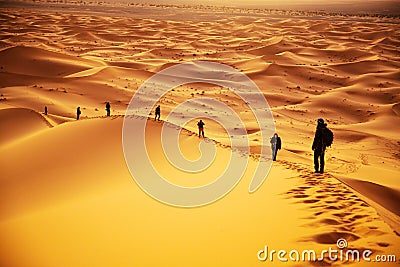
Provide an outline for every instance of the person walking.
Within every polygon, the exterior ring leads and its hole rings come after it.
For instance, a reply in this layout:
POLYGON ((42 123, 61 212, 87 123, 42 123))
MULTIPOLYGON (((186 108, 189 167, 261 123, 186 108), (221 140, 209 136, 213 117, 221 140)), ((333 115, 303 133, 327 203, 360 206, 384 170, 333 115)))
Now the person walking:
POLYGON ((160 121, 160 117, 161 111, 160 105, 158 105, 155 110, 155 120, 159 119, 157 120, 160 121))
POLYGON ((270 141, 271 145, 272 153, 272 160, 275 161, 276 161, 277 152, 281 149, 281 139, 276 132, 273 137, 272 137, 270 141))
POLYGON ((81 113, 80 107, 77 107, 76 115, 77 115, 76 119, 79 120, 81 113))
POLYGON ((47 115, 48 115, 48 109, 46 105, 44 108, 44 114, 47 115))
POLYGON ((199 137, 203 136, 204 139, 204 127, 205 123, 201 120, 196 124, 198 125, 199 133, 199 137))
POLYGON ((111 106, 109 102, 107 102, 105 108, 107 112, 107 116, 110 116, 111 106))
POLYGON ((312 150, 314 151, 314 163, 315 173, 324 173, 325 161, 324 157, 325 153, 326 147, 331 146, 331 145, 333 141, 333 135, 332 131, 327 128, 327 125, 321 117, 317 121, 317 125, 315 135, 312 146, 312 150))

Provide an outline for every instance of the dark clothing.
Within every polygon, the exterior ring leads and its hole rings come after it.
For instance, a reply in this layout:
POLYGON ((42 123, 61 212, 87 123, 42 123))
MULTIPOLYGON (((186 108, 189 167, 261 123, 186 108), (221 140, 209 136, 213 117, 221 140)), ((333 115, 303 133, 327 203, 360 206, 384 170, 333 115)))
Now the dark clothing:
POLYGON ((45 107, 44 111, 45 109, 44 114, 47 115, 48 114, 48 110, 46 105, 45 107))
POLYGON ((160 116, 161 112, 160 106, 157 106, 155 110, 155 120, 158 120, 156 119, 160 120, 160 116))
POLYGON ((81 114, 81 111, 79 107, 77 109, 77 119, 78 121, 81 114))
POLYGON ((273 136, 270 141, 271 145, 272 153, 272 160, 275 161, 276 161, 277 152, 281 149, 281 138, 278 136, 273 136))
POLYGON ((323 123, 318 123, 314 139, 312 146, 312 150, 314 151, 314 162, 315 172, 323 173, 324 171, 324 156, 326 148, 326 146, 323 139, 324 131, 326 128, 327 124, 323 123))
POLYGON ((197 124, 199 129, 199 137, 202 135, 204 138, 204 127, 205 123, 203 121, 199 121, 197 124))
POLYGON ((323 133, 326 128, 327 124, 323 123, 322 124, 318 124, 317 127, 313 143, 312 148, 313 150, 317 150, 317 149, 321 150, 325 150, 326 149, 326 145, 324 143, 323 137, 323 133))
POLYGON ((106 105, 107 116, 110 116, 110 111, 111 107, 109 102, 107 102, 106 105))
POLYGON ((314 162, 315 172, 323 173, 324 171, 324 158, 325 150, 316 149, 315 151, 314 149, 314 162))

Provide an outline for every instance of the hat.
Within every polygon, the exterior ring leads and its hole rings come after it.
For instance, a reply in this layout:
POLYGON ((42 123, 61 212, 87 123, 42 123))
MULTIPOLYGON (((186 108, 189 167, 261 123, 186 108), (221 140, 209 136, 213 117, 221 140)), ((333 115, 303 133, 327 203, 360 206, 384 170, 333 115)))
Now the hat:
POLYGON ((318 118, 318 120, 317 120, 319 124, 323 124, 324 123, 324 119, 322 118, 318 118))

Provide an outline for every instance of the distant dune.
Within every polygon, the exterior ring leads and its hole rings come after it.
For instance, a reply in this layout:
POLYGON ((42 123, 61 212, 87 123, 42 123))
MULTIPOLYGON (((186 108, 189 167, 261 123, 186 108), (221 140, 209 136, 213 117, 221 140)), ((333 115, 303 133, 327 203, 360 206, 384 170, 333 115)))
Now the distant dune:
MULTIPOLYGON (((273 0, 256 0, 236 1, 220 0, 222 1, 210 0, 202 0, 201 2, 195 3, 189 0, 138 0, 134 3, 149 4, 169 4, 192 5, 200 5, 222 6, 246 8, 267 8, 289 10, 316 11, 337 12, 359 14, 367 13, 368 14, 400 14, 399 2, 396 0, 355 0, 341 1, 337 0, 326 2, 328 1, 312 0, 299 0, 301 1, 283 0, 279 1, 273 0)), ((105 2, 113 3, 118 2, 131 2, 129 1, 109 0, 105 2)))

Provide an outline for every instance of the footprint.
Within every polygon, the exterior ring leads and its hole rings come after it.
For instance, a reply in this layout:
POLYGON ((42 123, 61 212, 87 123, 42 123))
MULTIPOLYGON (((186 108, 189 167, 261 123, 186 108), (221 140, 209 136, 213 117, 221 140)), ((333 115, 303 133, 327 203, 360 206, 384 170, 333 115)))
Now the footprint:
POLYGON ((354 215, 354 216, 349 219, 351 219, 355 220, 360 219, 367 217, 367 215, 363 215, 359 214, 358 215, 354 215))
POLYGON ((292 196, 295 198, 305 198, 309 197, 309 195, 303 194, 299 195, 292 196))
POLYGON ((297 188, 301 189, 308 189, 312 187, 309 186, 301 186, 297 188))
POLYGON ((324 208, 327 208, 325 209, 334 210, 338 210, 342 208, 339 207, 330 205, 324 208))
POLYGON ((302 202, 307 204, 310 203, 315 203, 321 201, 318 199, 310 199, 309 200, 305 200, 302 202))
POLYGON ((317 193, 327 193, 331 191, 328 190, 316 190, 317 193))
POLYGON ((326 203, 330 204, 337 203, 337 201, 333 201, 329 200, 331 201, 326 201, 326 203))
POLYGON ((320 220, 321 223, 331 225, 339 225, 340 223, 340 222, 334 219, 328 218, 320 220))
POLYGON ((391 245, 388 243, 382 242, 378 242, 377 245, 381 247, 387 247, 391 245))
POLYGON ((306 191, 300 188, 298 188, 296 189, 292 189, 293 192, 303 192, 306 191))
POLYGON ((316 235, 312 238, 318 243, 321 244, 336 244, 337 240, 341 238, 343 238, 347 240, 348 242, 358 240, 360 237, 352 233, 348 232, 327 232, 329 233, 324 233, 316 235))
MULTIPOLYGON (((374 237, 383 235, 384 232, 379 231, 373 222, 379 219, 367 203, 362 200, 350 189, 339 181, 333 176, 329 174, 324 175, 312 174, 306 168, 303 175, 303 169, 288 163, 287 167, 297 170, 299 175, 296 177, 300 183, 297 187, 292 188, 286 192, 286 197, 299 200, 294 203, 303 203, 308 205, 308 209, 313 212, 313 216, 306 218, 308 222, 306 225, 316 230, 313 235, 306 237, 305 241, 309 242, 311 240, 320 244, 336 244, 338 239, 343 238, 350 242, 355 241, 361 238, 368 240, 369 243, 383 248, 391 245, 386 240, 382 240, 378 244, 374 237)), ((323 262, 318 262, 318 266, 325 265, 330 265, 335 263, 328 260, 323 262)), ((396 235, 400 236, 397 232, 396 235)))

